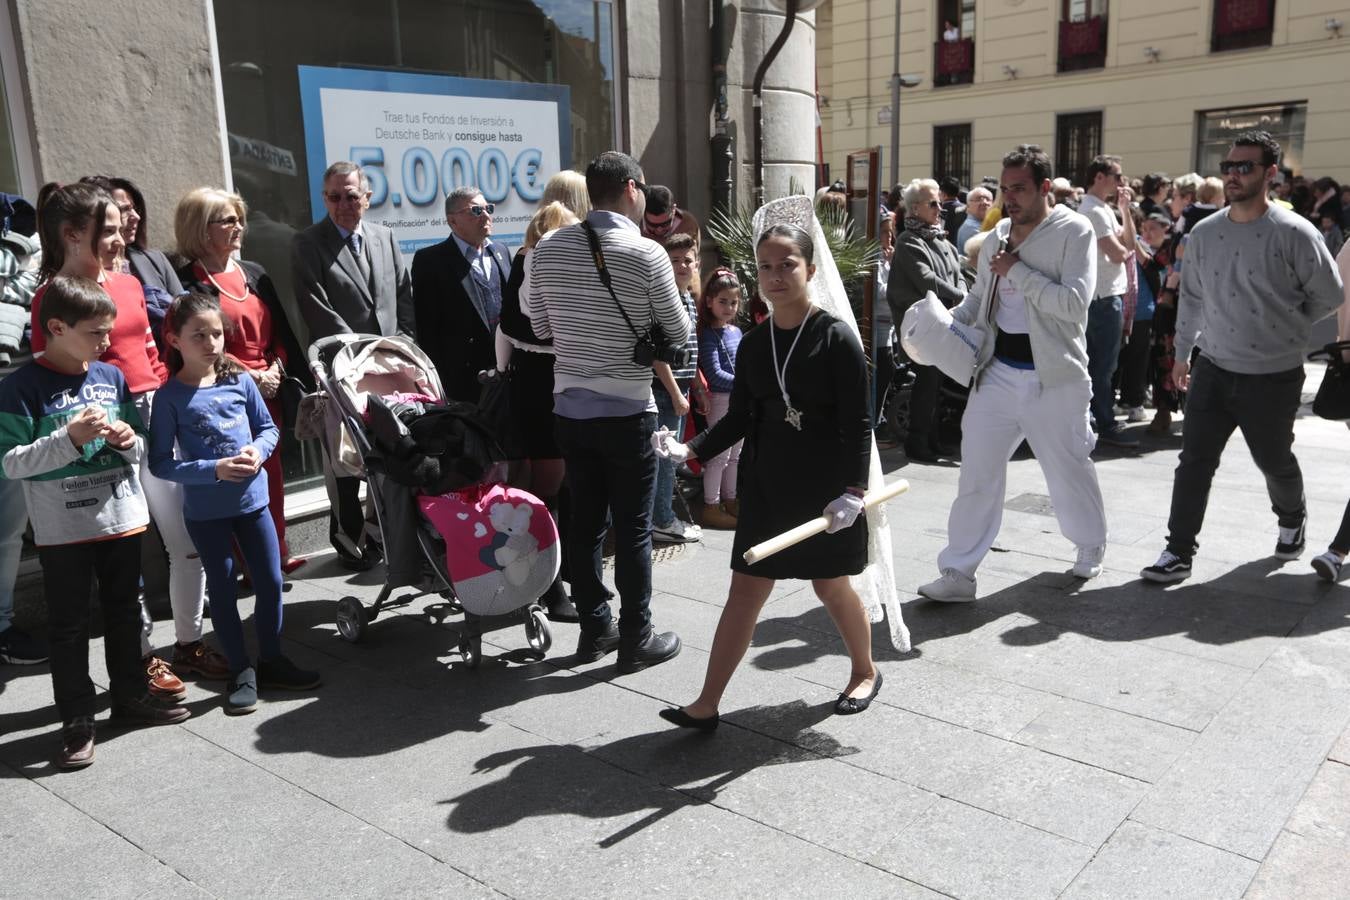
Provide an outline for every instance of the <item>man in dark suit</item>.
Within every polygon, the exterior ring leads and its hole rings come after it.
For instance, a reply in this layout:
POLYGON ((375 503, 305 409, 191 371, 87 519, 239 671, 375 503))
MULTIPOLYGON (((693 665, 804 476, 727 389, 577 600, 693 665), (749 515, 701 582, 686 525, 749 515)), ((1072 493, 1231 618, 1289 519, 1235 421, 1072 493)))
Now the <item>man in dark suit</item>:
MULTIPOLYGON (((391 229, 362 219, 372 197, 368 180, 361 168, 348 160, 333 163, 323 175, 323 197, 328 216, 295 235, 291 248, 292 281, 297 305, 307 325, 311 341, 342 333, 415 336, 411 279, 391 229)), ((335 476, 325 458, 325 480, 330 502, 330 539, 343 562, 352 568, 368 568, 372 561, 361 544, 366 521, 358 497, 359 479, 335 476)))
POLYGON ((436 365, 447 397, 476 404, 480 398, 479 371, 495 368, 494 338, 501 311, 502 295, 511 271, 510 259, 502 246, 491 241, 494 205, 487 202, 477 187, 465 186, 452 191, 445 200, 446 221, 452 233, 444 242, 417 250, 412 265, 415 318, 421 346, 436 365))

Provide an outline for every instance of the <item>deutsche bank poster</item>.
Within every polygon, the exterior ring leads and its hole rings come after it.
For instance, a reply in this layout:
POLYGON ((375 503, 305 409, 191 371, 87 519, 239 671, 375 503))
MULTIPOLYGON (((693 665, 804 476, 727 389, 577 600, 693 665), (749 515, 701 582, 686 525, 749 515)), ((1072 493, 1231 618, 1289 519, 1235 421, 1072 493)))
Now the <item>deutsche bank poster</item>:
POLYGON ((494 240, 518 247, 548 179, 571 161, 569 87, 371 70, 299 66, 299 74, 307 160, 314 220, 326 215, 321 195, 323 171, 333 162, 348 159, 362 166, 369 178, 372 194, 367 218, 392 228, 404 254, 444 240, 449 233, 444 214, 444 198, 458 186, 477 185, 488 202, 496 204, 494 240))

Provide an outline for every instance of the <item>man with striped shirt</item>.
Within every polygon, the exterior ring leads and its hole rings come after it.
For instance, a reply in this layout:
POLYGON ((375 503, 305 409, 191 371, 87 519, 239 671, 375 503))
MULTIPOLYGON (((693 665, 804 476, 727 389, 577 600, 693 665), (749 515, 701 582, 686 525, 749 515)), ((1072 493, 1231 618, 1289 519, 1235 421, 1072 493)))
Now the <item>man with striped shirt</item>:
POLYGON ((585 173, 592 209, 584 223, 559 229, 532 251, 530 297, 535 335, 554 341, 554 406, 556 433, 565 458, 572 514, 566 544, 572 579, 572 597, 581 618, 577 657, 594 660, 617 648, 619 673, 634 672, 674 657, 682 646, 675 632, 656 633, 650 623, 652 511, 657 462, 649 440, 656 424, 651 365, 634 361, 635 344, 655 327, 666 345, 683 346, 691 327, 666 252, 638 230, 646 206, 643 173, 635 159, 611 150, 591 161, 585 173), (614 623, 601 573, 602 549, 608 517, 615 537, 615 584, 620 596, 621 621, 614 623), (613 295, 601 279, 587 227, 598 241, 613 295))

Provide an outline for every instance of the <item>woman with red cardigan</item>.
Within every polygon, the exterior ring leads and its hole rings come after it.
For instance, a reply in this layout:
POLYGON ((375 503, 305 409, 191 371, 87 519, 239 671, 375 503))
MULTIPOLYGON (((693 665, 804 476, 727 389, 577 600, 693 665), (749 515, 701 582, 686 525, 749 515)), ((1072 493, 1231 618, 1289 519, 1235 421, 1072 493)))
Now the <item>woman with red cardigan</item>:
MULTIPOLYGON (((246 228, 247 205, 240 196, 217 188, 201 187, 182 197, 175 212, 175 236, 179 253, 189 261, 177 273, 186 291, 207 293, 218 298, 223 315, 231 321, 225 337, 225 352, 237 360, 255 381, 277 426, 284 420, 277 394, 289 364, 298 373, 305 373, 305 356, 292 332, 271 279, 259 264, 236 260, 246 228)), ((284 486, 280 448, 264 462, 270 498, 270 513, 277 532, 283 572, 290 575, 307 561, 291 555, 285 537, 284 486)))
MULTIPOLYGON (((118 308, 109 347, 100 360, 121 370, 145 426, 149 427, 154 393, 166 379, 166 369, 159 357, 151 331, 141 283, 135 277, 107 269, 126 249, 120 232, 121 214, 111 196, 96 186, 79 183, 61 186, 54 183, 44 186, 38 197, 39 233, 43 250, 41 282, 32 304, 32 349, 35 355, 45 351, 45 335, 41 325, 40 308, 46 282, 58 274, 82 277, 99 282, 118 308)), ((170 600, 176 635, 172 666, 150 652, 151 619, 142 602, 142 650, 149 689, 163 699, 180 699, 186 690, 178 675, 193 673, 210 680, 223 679, 230 673, 222 655, 202 640, 202 618, 205 600, 205 580, 201 564, 184 524, 181 487, 154 477, 143 463, 139 475, 149 510, 168 552, 170 600)))

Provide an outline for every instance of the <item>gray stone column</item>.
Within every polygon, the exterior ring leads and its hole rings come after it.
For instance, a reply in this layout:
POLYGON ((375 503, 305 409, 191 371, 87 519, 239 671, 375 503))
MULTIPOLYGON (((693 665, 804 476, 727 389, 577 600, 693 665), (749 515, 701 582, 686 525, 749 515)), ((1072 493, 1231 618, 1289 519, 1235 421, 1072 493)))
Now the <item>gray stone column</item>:
POLYGON ((211 58, 211 31, 206 0, 29 0, 12 0, 39 179, 68 181, 92 173, 121 175, 135 181, 147 195, 149 236, 155 246, 172 246, 172 213, 180 196, 195 186, 226 184, 226 169, 211 58))
MULTIPOLYGON (((786 196, 794 179, 806 193, 814 192, 816 148, 815 87, 815 12, 798 15, 793 31, 766 75, 763 93, 763 144, 765 199, 786 196)), ((784 24, 784 13, 763 0, 741 4, 729 68, 738 61, 740 67, 731 80, 740 84, 738 155, 741 171, 738 193, 744 202, 751 202, 753 189, 752 92, 755 71, 784 24)))

